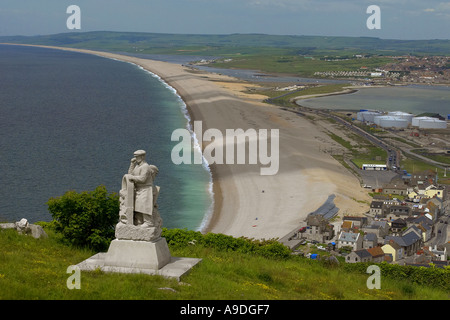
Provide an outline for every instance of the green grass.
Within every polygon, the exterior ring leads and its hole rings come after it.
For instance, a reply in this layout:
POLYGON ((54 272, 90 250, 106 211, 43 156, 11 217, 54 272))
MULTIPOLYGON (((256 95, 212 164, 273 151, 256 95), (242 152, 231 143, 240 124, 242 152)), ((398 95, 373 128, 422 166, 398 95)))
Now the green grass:
POLYGON ((2 246, 0 253, 0 299, 73 299, 104 300, 109 299, 196 300, 200 299, 211 300, 221 300, 320 299, 448 299, 450 293, 442 289, 414 284, 407 280, 393 280, 387 277, 382 279, 380 290, 369 290, 366 286, 367 274, 347 271, 342 267, 330 267, 320 262, 295 256, 285 259, 269 259, 258 255, 224 251, 201 246, 171 247, 172 256, 199 257, 204 260, 179 282, 157 276, 139 275, 109 274, 98 271, 81 273, 81 289, 69 290, 66 285, 67 278, 71 275, 66 273, 67 267, 80 262, 94 254, 88 250, 72 248, 62 244, 54 232, 48 231, 50 238, 37 240, 31 237, 20 235, 12 230, 0 231, 0 242, 2 246))
POLYGON ((410 150, 415 153, 426 157, 430 159, 441 163, 450 165, 450 156, 441 154, 435 154, 427 152, 427 150, 418 148, 420 149, 416 149, 410 150))
POLYGON ((357 142, 357 146, 355 146, 349 141, 333 133, 328 133, 329 136, 335 141, 340 144, 348 150, 351 154, 351 160, 357 167, 361 168, 363 164, 386 164, 387 153, 384 149, 375 146, 368 141, 364 139, 364 138, 350 132, 350 137, 353 141, 357 142))
POLYGON ((302 56, 286 53, 282 55, 272 54, 259 54, 244 56, 234 56, 231 62, 217 62, 213 64, 215 67, 224 68, 232 68, 258 70, 262 72, 273 73, 293 74, 306 77, 313 77, 315 72, 334 71, 357 71, 364 66, 369 68, 368 70, 383 66, 394 61, 390 58, 382 57, 374 57, 363 59, 350 58, 349 60, 328 61, 321 59, 309 59, 302 56))
POLYGON ((447 177, 444 177, 445 171, 446 170, 442 169, 418 159, 409 157, 401 160, 401 170, 407 170, 408 173, 415 173, 422 172, 428 170, 432 170, 433 172, 437 172, 438 176, 438 184, 445 184, 450 185, 450 170, 447 170, 447 177))
POLYGON ((300 36, 257 34, 230 34, 226 35, 202 34, 173 34, 134 32, 120 32, 94 31, 92 32, 73 32, 30 37, 18 36, 0 37, 0 42, 8 42, 38 44, 107 50, 112 50, 133 52, 137 50, 142 53, 163 53, 196 54, 202 51, 217 55, 230 54, 259 54, 270 51, 292 56, 301 55, 312 57, 323 56, 343 58, 350 57, 356 54, 363 54, 369 57, 376 55, 429 54, 448 55, 450 48, 450 40, 407 40, 381 39, 373 37, 344 37, 322 36, 300 36))

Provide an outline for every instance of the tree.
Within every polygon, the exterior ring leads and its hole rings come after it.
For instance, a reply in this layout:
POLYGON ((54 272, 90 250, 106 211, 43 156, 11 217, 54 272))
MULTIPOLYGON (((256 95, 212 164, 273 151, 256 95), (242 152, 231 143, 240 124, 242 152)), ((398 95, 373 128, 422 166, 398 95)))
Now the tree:
POLYGON ((105 186, 99 186, 95 190, 90 192, 86 191, 79 193, 72 191, 66 192, 63 196, 55 198, 51 198, 47 203, 49 211, 54 219, 53 224, 56 231, 61 233, 65 239, 74 245, 88 247, 98 251, 107 249, 110 242, 115 237, 115 225, 117 224, 119 216, 119 195, 115 193, 108 194, 105 186))

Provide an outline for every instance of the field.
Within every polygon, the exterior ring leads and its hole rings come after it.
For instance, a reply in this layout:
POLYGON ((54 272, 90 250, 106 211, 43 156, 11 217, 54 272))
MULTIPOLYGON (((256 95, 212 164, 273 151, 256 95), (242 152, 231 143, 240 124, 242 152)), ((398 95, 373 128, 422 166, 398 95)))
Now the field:
POLYGON ((20 36, 0 37, 0 42, 10 42, 75 47, 102 50, 150 53, 210 55, 241 54, 249 54, 262 53, 267 50, 282 52, 292 55, 319 56, 338 56, 342 57, 355 54, 396 55, 407 54, 426 55, 447 55, 450 51, 450 40, 406 40, 384 39, 369 37, 347 37, 291 35, 245 34, 224 34, 220 35, 192 34, 168 34, 156 33, 96 31, 92 32, 74 32, 30 37, 20 36))
POLYGON ((224 60, 216 62, 210 66, 222 68, 230 68, 243 69, 258 70, 262 72, 275 73, 292 74, 305 77, 313 77, 315 72, 336 71, 358 71, 361 67, 365 67, 372 71, 376 68, 381 67, 393 61, 391 58, 381 57, 373 57, 361 59, 352 57, 352 54, 345 59, 327 59, 288 54, 282 55, 259 55, 248 55, 244 57, 238 56, 233 57, 231 61, 224 60))
POLYGON ((0 42, 35 44, 68 47, 106 51, 142 54, 157 54, 188 55, 215 59, 213 66, 223 68, 234 68, 258 70, 262 72, 292 74, 305 77, 312 77, 315 72, 336 71, 359 71, 363 66, 365 71, 371 71, 396 61, 389 56, 394 56, 411 54, 418 55, 447 55, 450 50, 450 40, 397 40, 366 37, 291 36, 283 35, 251 34, 208 35, 196 34, 173 34, 97 31, 99 32, 77 32, 28 37, 20 36, 0 37, 0 42))
POLYGON ((80 262, 95 253, 89 250, 71 247, 61 243, 57 234, 47 230, 50 238, 37 240, 31 237, 17 234, 14 230, 0 231, 0 242, 2 246, 0 253, 0 299, 41 300, 108 300, 112 299, 135 300, 269 300, 301 300, 306 299, 319 300, 338 299, 375 300, 406 299, 448 299, 448 274, 444 278, 443 288, 414 283, 411 278, 395 279, 382 275, 380 290, 368 289, 366 283, 369 275, 364 273, 366 266, 355 268, 347 264, 332 266, 322 262, 297 256, 292 256, 281 258, 271 258, 256 254, 239 252, 238 248, 228 249, 205 245, 190 246, 169 244, 173 256, 198 257, 204 260, 179 282, 157 276, 137 275, 107 274, 100 271, 82 272, 80 280, 80 289, 69 290, 67 286, 68 275, 67 267, 80 262))

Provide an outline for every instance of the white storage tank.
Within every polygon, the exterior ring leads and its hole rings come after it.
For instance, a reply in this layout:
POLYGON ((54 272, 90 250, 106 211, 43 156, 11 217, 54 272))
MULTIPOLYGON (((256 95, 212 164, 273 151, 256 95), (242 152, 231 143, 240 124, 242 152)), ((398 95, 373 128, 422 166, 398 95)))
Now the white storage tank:
POLYGON ((390 118, 392 117, 386 116, 378 116, 374 117, 374 123, 379 126, 380 124, 380 122, 381 120, 390 118))
POLYGON ((397 118, 401 118, 407 120, 409 124, 411 124, 414 117, 414 115, 412 114, 399 111, 395 111, 393 112, 388 112, 388 116, 392 116, 397 118))
POLYGON ((374 123, 374 119, 377 115, 378 116, 382 115, 382 113, 378 111, 361 111, 357 113, 357 120, 358 120, 362 122, 367 122, 374 123))
POLYGON ((424 119, 426 120, 421 120, 419 123, 419 128, 422 129, 445 129, 447 128, 447 124, 446 121, 444 121, 437 119, 424 119))
POLYGON ((425 120, 432 120, 436 118, 427 117, 425 116, 423 117, 414 117, 412 120, 412 126, 414 126, 419 127, 420 121, 425 120))
POLYGON ((390 116, 377 116, 379 117, 375 117, 375 124, 376 124, 381 127, 386 128, 407 128, 409 124, 408 120, 402 118, 390 116))

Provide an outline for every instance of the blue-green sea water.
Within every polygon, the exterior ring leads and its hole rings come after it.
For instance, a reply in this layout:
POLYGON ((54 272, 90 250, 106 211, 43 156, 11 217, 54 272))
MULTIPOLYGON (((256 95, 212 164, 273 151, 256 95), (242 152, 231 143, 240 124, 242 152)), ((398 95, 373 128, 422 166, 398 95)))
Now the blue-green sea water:
POLYGON ((164 227, 198 230, 202 228, 212 209, 212 184, 210 172, 203 165, 174 165, 171 160, 171 151, 177 142, 171 142, 171 135, 174 129, 186 128, 188 121, 184 103, 175 91, 154 75, 133 64, 86 54, 40 48, 0 45, 0 221, 14 222, 26 217, 31 222, 52 220, 46 204, 51 197, 62 196, 67 190, 90 191, 103 184, 109 192, 119 192, 122 177, 127 171, 134 151, 140 149, 147 150, 147 161, 160 169, 155 183, 161 187, 161 193, 158 201, 164 227))

